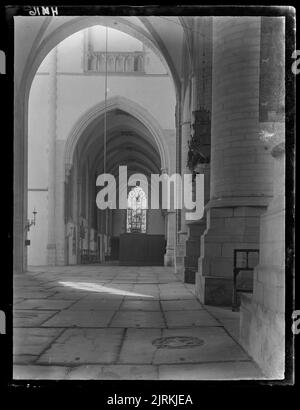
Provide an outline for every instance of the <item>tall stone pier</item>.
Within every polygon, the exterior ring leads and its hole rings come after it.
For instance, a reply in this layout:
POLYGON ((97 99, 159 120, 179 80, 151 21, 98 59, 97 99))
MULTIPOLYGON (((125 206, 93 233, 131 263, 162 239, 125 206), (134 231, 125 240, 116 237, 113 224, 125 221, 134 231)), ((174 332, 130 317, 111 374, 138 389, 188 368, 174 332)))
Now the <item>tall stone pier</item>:
MULTIPOLYGON (((261 58, 273 66, 273 75, 266 80, 262 96, 268 103, 263 106, 268 108, 261 113, 261 118, 264 122, 263 127, 263 133, 265 141, 265 147, 274 164, 273 175, 274 184, 273 197, 266 212, 261 216, 260 225, 260 258, 254 272, 254 287, 252 295, 243 294, 241 304, 240 339, 243 346, 259 365, 267 377, 278 379, 284 378, 285 358, 285 225, 285 112, 285 46, 284 42, 285 34, 284 19, 271 17, 262 18, 263 26, 263 33, 268 33, 268 41, 262 45, 261 58), (272 47, 276 49, 275 61, 272 61, 272 47)), ((262 71, 269 75, 269 70, 263 67, 262 71)), ((292 226, 286 227, 292 230, 292 226)))
POLYGON ((261 137, 260 110, 260 39, 261 17, 237 17, 228 18, 216 17, 213 21, 213 48, 211 142, 211 172, 210 200, 206 207, 207 227, 201 238, 201 250, 196 278, 196 289, 199 299, 205 304, 229 306, 232 301, 233 255, 234 249, 239 248, 256 249, 259 244, 259 235, 260 215, 265 211, 273 192, 273 162, 265 147, 261 137))

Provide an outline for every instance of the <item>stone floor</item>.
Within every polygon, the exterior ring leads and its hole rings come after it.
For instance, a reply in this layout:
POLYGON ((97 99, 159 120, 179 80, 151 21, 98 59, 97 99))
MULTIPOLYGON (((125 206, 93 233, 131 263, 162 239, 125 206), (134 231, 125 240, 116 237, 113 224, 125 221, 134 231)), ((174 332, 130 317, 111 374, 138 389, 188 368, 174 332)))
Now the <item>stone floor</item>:
POLYGON ((200 304, 193 293, 193 285, 184 285, 173 272, 172 268, 156 267, 82 266, 72 267, 48 267, 32 268, 28 273, 14 277, 14 379, 135 379, 177 379, 188 380, 260 379, 264 376, 238 343, 239 314, 225 308, 208 307, 200 304))

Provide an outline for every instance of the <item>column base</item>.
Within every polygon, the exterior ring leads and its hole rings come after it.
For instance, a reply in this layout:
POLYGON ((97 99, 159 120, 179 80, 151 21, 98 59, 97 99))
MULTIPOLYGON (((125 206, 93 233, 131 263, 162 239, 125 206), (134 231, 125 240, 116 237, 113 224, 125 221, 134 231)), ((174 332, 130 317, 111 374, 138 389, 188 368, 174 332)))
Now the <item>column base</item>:
POLYGON ((255 270, 254 291, 253 295, 242 294, 241 299, 241 305, 240 340, 243 347, 257 363, 267 377, 278 379, 284 379, 285 357, 285 310, 284 269, 274 267, 258 266, 255 270))
POLYGON ((196 295, 200 302, 206 305, 219 306, 225 306, 227 307, 232 306, 232 300, 233 280, 230 278, 207 276, 203 276, 196 272, 196 295))
POLYGON ((266 377, 274 379, 283 379, 285 366, 285 234, 284 230, 285 224, 284 199, 283 195, 274 198, 270 204, 268 211, 261 218, 260 253, 260 264, 255 267, 254 274, 253 293, 252 297, 248 297, 242 293, 241 310, 241 319, 240 328, 241 344, 248 353, 257 363, 262 370, 266 377))
POLYGON ((270 310, 263 309, 261 306, 251 302, 253 298, 249 295, 243 294, 242 297, 240 331, 240 336, 241 344, 244 348, 260 367, 266 377, 273 379, 284 379, 285 357, 284 315, 270 310), (282 322, 281 329, 276 323, 282 322))
POLYGON ((47 264, 50 266, 55 266, 56 264, 56 244, 48 244, 47 247, 47 264))
POLYGON ((195 276, 198 266, 198 259, 200 255, 200 236, 198 237, 192 237, 187 240, 185 245, 186 245, 185 253, 186 255, 184 258, 184 282, 187 283, 195 283, 195 276))
POLYGON ((167 250, 167 251, 164 256, 164 266, 173 266, 175 265, 174 256, 174 250, 167 250))
POLYGON ((185 250, 185 246, 187 238, 187 232, 179 232, 179 243, 177 243, 176 248, 175 267, 175 273, 177 273, 183 281, 184 279, 184 266, 185 250))
POLYGON ((201 237, 201 253, 198 265, 198 271, 196 279, 196 286, 199 297, 202 303, 220 306, 231 306, 232 300, 232 289, 234 262, 233 259, 235 249, 259 249, 259 241, 260 217, 266 208, 261 206, 251 207, 242 206, 211 208, 207 210, 207 228, 205 232, 201 237))
POLYGON ((177 273, 181 278, 183 281, 184 271, 184 267, 185 249, 185 243, 180 243, 176 245, 176 249, 175 266, 175 273, 177 273))
POLYGON ((195 284, 195 279, 196 273, 198 269, 198 259, 200 255, 200 238, 204 231, 206 227, 206 222, 207 221, 204 220, 193 223, 187 225, 188 229, 188 237, 185 244, 186 248, 185 250, 184 265, 184 283, 195 284))
POLYGON ((190 257, 185 257, 184 262, 184 283, 193 284, 195 284, 196 279, 197 265, 198 257, 194 257, 188 256, 190 257))

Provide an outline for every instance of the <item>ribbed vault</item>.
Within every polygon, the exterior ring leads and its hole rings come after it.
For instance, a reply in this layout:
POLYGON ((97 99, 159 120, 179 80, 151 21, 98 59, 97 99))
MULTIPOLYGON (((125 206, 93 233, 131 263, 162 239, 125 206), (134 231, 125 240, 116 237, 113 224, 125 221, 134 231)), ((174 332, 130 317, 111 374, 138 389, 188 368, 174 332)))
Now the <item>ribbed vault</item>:
MULTIPOLYGON (((119 165, 126 165, 128 169, 128 176, 132 173, 143 173, 148 176, 152 173, 160 173, 161 163, 160 155, 157 148, 156 143, 150 132, 140 121, 129 114, 119 109, 115 109, 107 113, 106 165, 106 172, 111 173, 117 177, 119 165)), ((90 171, 94 174, 102 173, 104 168, 104 113, 88 125, 80 137, 75 150, 79 167, 80 170, 88 164, 90 171)))

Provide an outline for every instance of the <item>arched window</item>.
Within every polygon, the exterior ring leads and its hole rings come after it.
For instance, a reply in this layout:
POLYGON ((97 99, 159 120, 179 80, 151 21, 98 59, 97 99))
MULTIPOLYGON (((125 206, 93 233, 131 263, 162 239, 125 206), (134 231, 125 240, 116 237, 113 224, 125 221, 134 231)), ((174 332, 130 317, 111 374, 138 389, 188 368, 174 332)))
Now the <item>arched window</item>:
POLYGON ((146 221, 147 201, 146 194, 140 186, 135 186, 137 187, 132 188, 128 195, 127 207, 127 224, 126 231, 129 233, 146 233, 146 221))

